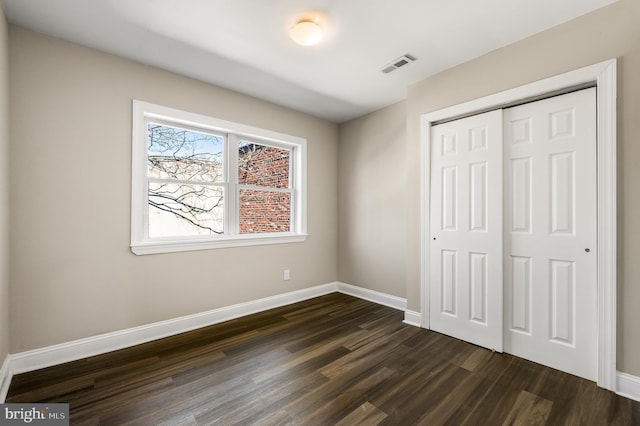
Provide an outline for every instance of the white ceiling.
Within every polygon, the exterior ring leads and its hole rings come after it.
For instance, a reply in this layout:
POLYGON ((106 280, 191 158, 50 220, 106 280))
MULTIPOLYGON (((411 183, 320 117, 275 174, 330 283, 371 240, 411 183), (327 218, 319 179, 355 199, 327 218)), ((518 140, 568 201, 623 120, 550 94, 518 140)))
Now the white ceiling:
POLYGON ((2 0, 9 22, 43 33, 95 48, 263 99, 339 123, 404 99, 409 84, 609 4, 618 0, 2 0), (303 47, 295 44, 288 38, 287 29, 306 11, 316 11, 326 31, 324 40, 316 47, 303 47), (405 53, 413 54, 419 60, 389 74, 381 73, 382 67, 405 53))

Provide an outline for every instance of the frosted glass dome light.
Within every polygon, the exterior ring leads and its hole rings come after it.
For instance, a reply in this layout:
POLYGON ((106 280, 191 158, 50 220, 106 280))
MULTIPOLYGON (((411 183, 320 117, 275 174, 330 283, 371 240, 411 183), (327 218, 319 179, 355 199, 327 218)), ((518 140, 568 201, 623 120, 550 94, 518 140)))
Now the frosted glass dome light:
POLYGON ((305 46, 312 46, 318 44, 321 40, 323 36, 322 28, 317 24, 311 21, 304 20, 295 24, 290 31, 290 35, 295 43, 305 46))

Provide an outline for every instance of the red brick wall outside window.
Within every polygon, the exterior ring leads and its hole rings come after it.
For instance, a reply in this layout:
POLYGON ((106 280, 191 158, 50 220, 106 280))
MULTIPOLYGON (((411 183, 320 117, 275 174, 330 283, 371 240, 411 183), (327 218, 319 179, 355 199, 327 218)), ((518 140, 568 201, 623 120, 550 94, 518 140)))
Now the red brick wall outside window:
POLYGON ((240 185, 249 185, 263 187, 265 189, 247 188, 241 188, 239 202, 239 230, 241 234, 253 233, 290 232, 291 202, 290 192, 277 191, 276 189, 288 189, 290 176, 290 150, 272 147, 253 143, 245 143, 240 146, 238 154, 238 181, 240 185))

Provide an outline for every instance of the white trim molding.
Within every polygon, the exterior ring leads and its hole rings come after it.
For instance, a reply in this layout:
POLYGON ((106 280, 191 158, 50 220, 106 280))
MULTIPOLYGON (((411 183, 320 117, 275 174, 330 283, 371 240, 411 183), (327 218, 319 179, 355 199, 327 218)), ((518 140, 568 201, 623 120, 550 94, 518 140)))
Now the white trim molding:
POLYGON ((10 355, 7 356, 0 370, 0 402, 4 402, 13 375, 48 367, 133 346, 241 317, 336 292, 346 294, 399 310, 405 311, 407 305, 406 299, 340 282, 333 282, 304 289, 190 315, 82 339, 10 355))
POLYGON ((422 314, 419 312, 414 311, 410 310, 405 310, 405 314, 403 322, 408 325, 414 326, 417 327, 421 327, 421 324, 422 314))
MULTIPOLYGON (((420 327, 421 313, 406 309, 406 299, 340 282, 334 282, 292 292, 216 309, 205 312, 82 339, 7 356, 0 370, 0 402, 4 404, 13 375, 48 367, 125 348, 230 320, 236 318, 295 303, 335 292, 338 292, 404 311, 404 324, 420 327)), ((640 401, 640 378, 624 373, 616 372, 618 395, 640 401)))
POLYGON ((617 394, 624 397, 635 400, 636 401, 640 401, 640 377, 635 376, 621 372, 617 372, 617 394))
POLYGON ((15 354, 8 356, 10 363, 10 371, 12 375, 48 367, 125 348, 185 332, 271 309, 335 292, 337 288, 337 283, 330 283, 283 294, 238 304, 141 326, 95 336, 15 354))
POLYGON ((10 354, 5 359, 0 370, 0 403, 4 403, 7 395, 13 374, 11 373, 10 366, 10 354))
POLYGON ((405 311, 407 306, 407 299, 395 296, 394 296, 368 289, 361 287, 348 284, 341 282, 337 282, 337 291, 349 295, 373 302, 382 305, 390 307, 398 310, 405 311))
POLYGON ((617 66, 616 58, 468 102, 421 115, 420 163, 420 203, 421 207, 420 268, 422 327, 429 328, 429 284, 428 280, 430 196, 429 192, 431 128, 434 123, 458 118, 493 109, 500 109, 518 102, 542 98, 546 95, 559 93, 582 86, 593 85, 597 86, 597 148, 598 258, 598 307, 597 320, 598 350, 598 365, 597 382, 600 387, 615 391, 618 385, 616 365, 616 318, 617 312, 616 289, 617 283, 616 268, 617 256, 616 213, 616 180, 617 166, 616 162, 617 140, 616 132, 617 66))

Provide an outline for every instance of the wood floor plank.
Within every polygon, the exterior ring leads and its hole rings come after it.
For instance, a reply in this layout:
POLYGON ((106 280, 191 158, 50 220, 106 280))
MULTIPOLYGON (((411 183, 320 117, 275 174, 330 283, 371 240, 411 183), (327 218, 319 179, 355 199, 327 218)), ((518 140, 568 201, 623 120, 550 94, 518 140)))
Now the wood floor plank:
POLYGON ((529 425, 545 425, 549 416, 553 402, 530 393, 526 391, 521 391, 502 425, 518 425, 522 424, 529 425))
POLYGON ((376 407, 371 404, 367 401, 355 410, 336 423, 336 426, 356 426, 360 425, 373 426, 379 424, 387 415, 376 407))
POLYGON ((469 378, 470 374, 465 370, 451 364, 439 366, 437 370, 419 368, 415 372, 416 374, 408 377, 397 386, 393 387, 389 393, 390 397, 376 398, 371 398, 371 402, 389 415, 381 424, 386 425, 394 425, 404 422, 408 424, 419 424, 421 418, 427 413, 433 413, 436 407, 440 406, 450 393, 455 391, 456 385, 469 378))
MULTIPOLYGON (((225 418, 228 420, 240 421, 247 424, 262 423, 263 418, 270 417, 273 411, 273 407, 284 407, 304 397, 303 396, 327 383, 328 379, 324 376, 316 372, 312 372, 306 375, 298 374, 291 375, 286 378, 275 378, 269 381, 265 382, 260 386, 246 392, 243 398, 234 401, 237 408, 233 408, 236 412, 245 408, 258 396, 260 400, 264 403, 264 408, 260 410, 250 410, 250 412, 243 412, 241 417, 234 417, 233 412, 219 406, 215 408, 220 411, 219 416, 214 423, 221 419, 225 418)), ((293 418, 284 408, 280 408, 280 412, 287 413, 287 416, 292 422, 293 418)))
POLYGON ((464 409, 468 410, 472 407, 465 407, 466 402, 470 400, 472 395, 477 394, 479 390, 481 391, 486 382, 478 375, 469 374, 464 376, 461 380, 445 393, 443 398, 438 402, 434 403, 431 409, 420 415, 416 422, 418 424, 422 424, 427 425, 452 423, 452 418, 461 413, 464 409))
POLYGON ((368 369, 373 362, 374 365, 383 361, 390 354, 400 351, 408 353, 409 348, 402 346, 403 338, 403 334, 411 334, 412 330, 404 328, 400 332, 391 334, 389 339, 384 339, 383 341, 377 340, 372 341, 351 351, 343 357, 324 367, 320 372, 330 379, 358 369, 364 370, 368 369))
MULTIPOLYGON (((116 394, 104 399, 86 404, 82 401, 82 397, 73 402, 69 401, 71 407, 73 408, 70 413, 71 419, 75 416, 90 418, 96 416, 101 420, 110 416, 122 416, 126 418, 134 418, 153 407, 148 401, 159 395, 166 395, 173 385, 170 379, 164 379, 146 385, 132 388, 122 393, 116 394)), ((123 420, 112 424, 120 424, 125 423, 123 420)))
MULTIPOLYGON (((315 391, 318 387, 322 388, 327 381, 323 380, 321 385, 317 386, 313 389, 308 387, 306 383, 293 383, 289 382, 289 387, 283 384, 290 378, 304 377, 308 374, 316 374, 317 367, 332 361, 337 358, 344 355, 345 351, 342 347, 330 352, 325 352, 305 366, 304 364, 295 366, 292 370, 283 371, 276 376, 271 377, 271 383, 277 383, 279 387, 272 387, 274 391, 281 394, 286 387, 286 392, 290 392, 301 385, 304 386, 304 391, 286 394, 286 396, 296 396, 292 398, 281 399, 277 402, 271 401, 266 402, 271 409, 276 406, 285 408, 287 412, 294 416, 296 415, 290 407, 300 407, 299 399, 304 397, 315 391)), ((197 415, 197 419, 205 424, 208 424, 238 406, 244 406, 254 403, 256 399, 266 401, 268 396, 274 397, 273 393, 270 396, 264 382, 256 385, 252 380, 250 385, 242 389, 234 389, 242 394, 225 404, 218 403, 212 407, 208 407, 202 412, 197 415)))
POLYGON ((292 425, 296 424, 313 425, 490 425, 513 424, 586 425, 640 425, 640 404, 599 388, 592 382, 509 355, 496 353, 437 333, 403 324, 403 312, 342 294, 335 293, 255 314, 133 347, 15 376, 9 388, 7 402, 69 402, 71 425, 292 425))
POLYGON ((394 375, 395 372, 385 367, 379 369, 360 376, 359 380, 354 380, 352 385, 343 391, 335 394, 322 405, 314 410, 295 417, 296 422, 300 424, 313 424, 314 420, 318 419, 322 419, 328 423, 334 424, 348 416, 356 409, 366 403, 367 393, 370 389, 385 381, 394 375))
POLYGON ((250 423, 256 426, 280 426, 289 425, 293 424, 293 420, 287 412, 283 410, 279 410, 270 414, 265 417, 258 420, 256 422, 250 423))
POLYGON ((479 370, 480 366, 484 364, 491 356, 492 352, 484 348, 476 348, 464 361, 461 365, 461 367, 473 372, 479 370))
POLYGON ((521 391, 526 389, 531 382, 535 379, 536 375, 544 373, 545 369, 539 370, 537 365, 531 362, 514 358, 496 380, 491 384, 490 388, 465 420, 463 424, 474 425, 484 422, 488 422, 492 424, 502 424, 510 412, 512 407, 516 402, 517 398, 521 391))
MULTIPOLYGON (((319 342, 304 350, 301 350, 282 359, 277 366, 269 369, 262 369, 252 376, 252 380, 258 384, 285 371, 289 370, 320 356, 324 353, 344 347, 350 338, 357 338, 358 331, 340 338, 327 341, 319 342)), ((343 356, 338 359, 344 359, 343 356)))
MULTIPOLYGON (((480 379, 479 383, 471 382, 467 385, 466 391, 469 392, 464 400, 459 400, 457 406, 453 409, 449 407, 449 418, 442 424, 459 425, 467 423, 466 419, 472 415, 476 410, 480 410, 480 406, 486 407, 485 397, 489 396, 494 398, 496 394, 495 384, 500 382, 501 376, 507 372, 509 364, 513 361, 513 357, 503 354, 491 353, 490 357, 484 360, 475 370, 471 372, 471 377, 480 379)), ((455 394, 457 389, 448 392, 455 394)), ((428 412, 423 418, 428 418, 428 412)))

